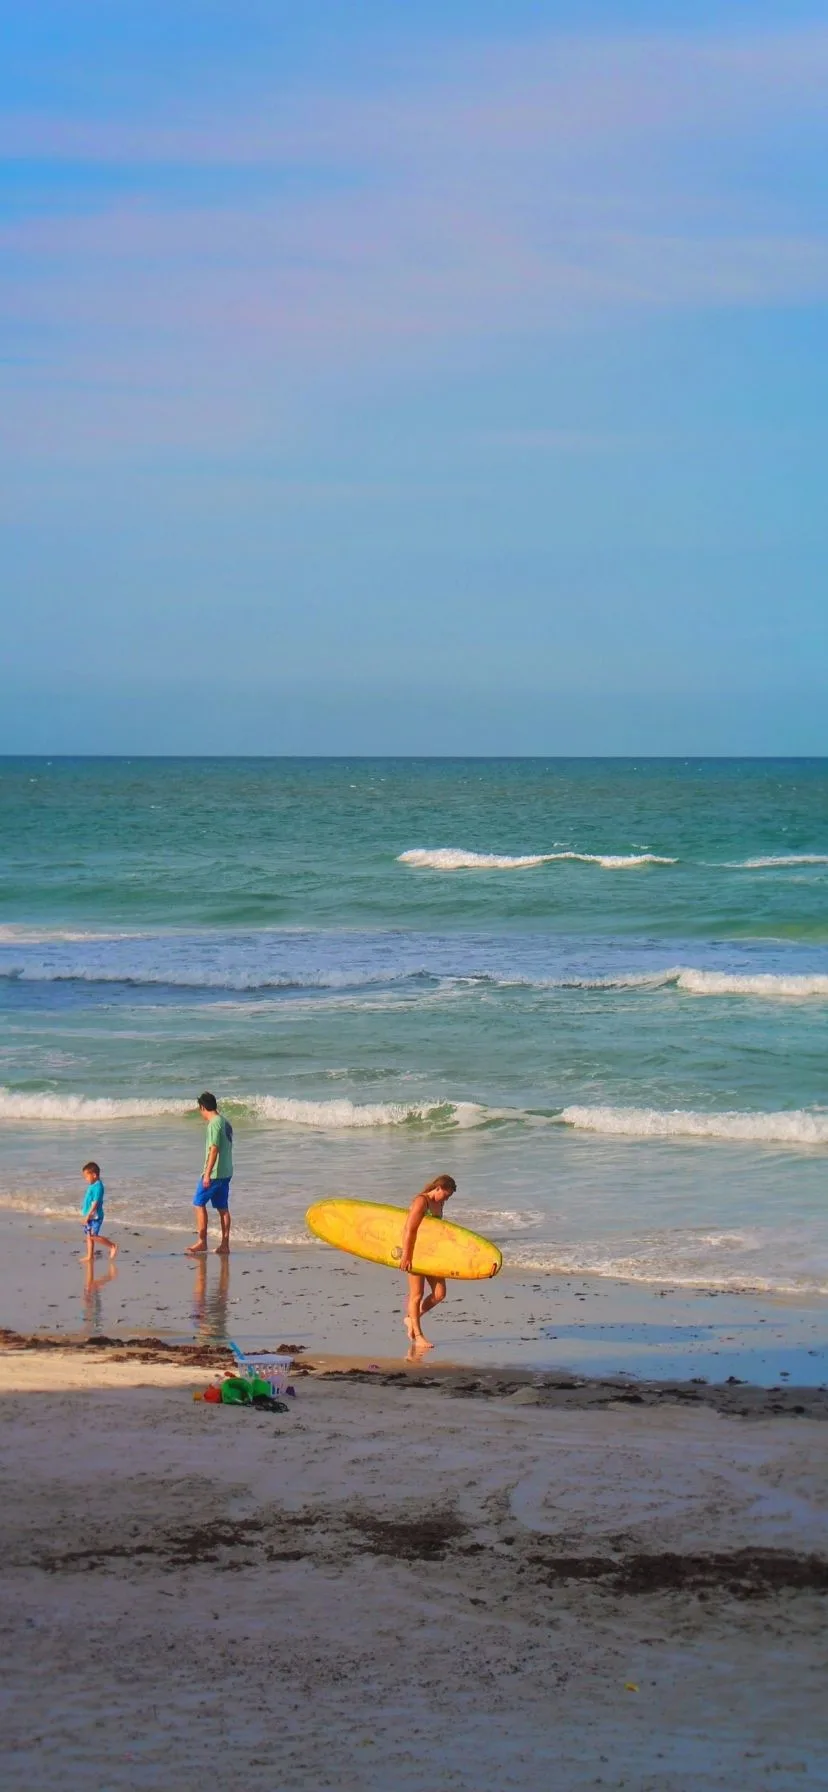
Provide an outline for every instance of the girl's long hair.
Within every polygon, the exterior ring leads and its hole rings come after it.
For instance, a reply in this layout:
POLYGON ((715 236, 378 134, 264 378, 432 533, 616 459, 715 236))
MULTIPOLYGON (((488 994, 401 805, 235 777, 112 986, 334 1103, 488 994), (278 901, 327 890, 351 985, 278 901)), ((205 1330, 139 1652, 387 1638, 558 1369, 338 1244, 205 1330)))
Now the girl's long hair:
POLYGON ((438 1176, 418 1192, 421 1195, 426 1196, 435 1192, 439 1189, 450 1195, 456 1192, 456 1181, 452 1176, 445 1174, 438 1176))

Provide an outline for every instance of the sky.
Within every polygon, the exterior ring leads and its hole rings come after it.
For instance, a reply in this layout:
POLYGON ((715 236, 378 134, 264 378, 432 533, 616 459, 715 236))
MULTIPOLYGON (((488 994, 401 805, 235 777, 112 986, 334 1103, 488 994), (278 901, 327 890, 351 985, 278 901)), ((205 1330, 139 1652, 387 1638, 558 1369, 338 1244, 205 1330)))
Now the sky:
POLYGON ((416 0, 39 0, 35 8, 0 0, 0 604, 4 666, 0 753, 826 754, 828 435, 828 22, 823 5, 743 0, 416 0))

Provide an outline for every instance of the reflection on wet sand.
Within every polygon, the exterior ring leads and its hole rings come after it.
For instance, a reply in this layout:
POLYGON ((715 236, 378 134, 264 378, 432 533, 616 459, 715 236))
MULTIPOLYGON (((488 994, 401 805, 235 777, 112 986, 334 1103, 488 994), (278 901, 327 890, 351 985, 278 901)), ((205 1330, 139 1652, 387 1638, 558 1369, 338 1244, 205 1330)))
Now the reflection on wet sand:
POLYGON ((103 1307, 102 1306, 101 1291, 109 1283, 117 1279, 118 1271, 115 1261, 110 1261, 103 1274, 96 1276, 94 1272, 94 1262, 85 1259, 83 1263, 84 1274, 83 1309, 85 1325, 93 1334, 101 1329, 103 1307))
POLYGON ((193 1294, 192 1315, 198 1341, 206 1344, 225 1343, 228 1335, 228 1313, 230 1278, 230 1260, 228 1256, 219 1256, 218 1261, 218 1278, 212 1289, 208 1293, 208 1257, 204 1255, 193 1259, 195 1275, 193 1294))

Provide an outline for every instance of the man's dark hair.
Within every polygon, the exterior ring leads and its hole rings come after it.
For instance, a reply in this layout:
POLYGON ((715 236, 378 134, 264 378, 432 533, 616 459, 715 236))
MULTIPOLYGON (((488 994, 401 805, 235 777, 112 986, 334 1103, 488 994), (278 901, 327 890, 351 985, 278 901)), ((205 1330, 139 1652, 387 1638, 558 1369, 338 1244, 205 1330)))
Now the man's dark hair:
POLYGON ((91 1160, 83 1166, 83 1173, 90 1172, 93 1174, 96 1179, 100 1179, 101 1172, 99 1164, 91 1160))
POLYGON ((211 1112, 218 1112, 218 1105, 215 1095, 208 1091, 204 1091, 197 1099, 197 1104, 200 1109, 211 1112))

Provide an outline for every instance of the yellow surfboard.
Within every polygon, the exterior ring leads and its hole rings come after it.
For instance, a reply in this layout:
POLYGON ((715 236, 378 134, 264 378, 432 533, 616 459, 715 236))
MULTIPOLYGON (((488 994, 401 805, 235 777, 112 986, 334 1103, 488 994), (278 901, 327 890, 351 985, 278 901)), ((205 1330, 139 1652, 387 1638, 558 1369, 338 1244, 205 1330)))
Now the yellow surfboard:
MULTIPOLYGON (((347 1199, 331 1199, 316 1203, 306 1212, 306 1221, 312 1233, 323 1241, 351 1254, 391 1268, 399 1268, 407 1209, 390 1205, 347 1199)), ((502 1255, 495 1245, 473 1232, 443 1219, 427 1216, 420 1224, 415 1243, 413 1267, 415 1273, 433 1277, 474 1280, 492 1278, 502 1267, 502 1255)))

